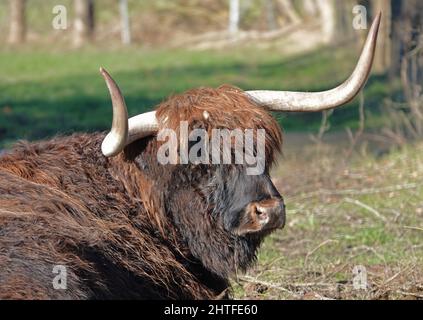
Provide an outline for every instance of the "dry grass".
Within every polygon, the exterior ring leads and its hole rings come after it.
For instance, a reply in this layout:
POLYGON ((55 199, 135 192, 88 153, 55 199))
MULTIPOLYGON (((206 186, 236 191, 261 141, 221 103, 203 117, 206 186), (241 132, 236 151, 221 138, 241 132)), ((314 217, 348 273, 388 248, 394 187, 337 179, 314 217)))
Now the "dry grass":
POLYGON ((308 146, 299 150, 286 150, 286 154, 273 174, 274 180, 285 198, 287 206, 287 224, 284 230, 278 231, 265 242, 259 255, 257 266, 247 274, 234 281, 235 298, 270 299, 423 299, 423 144, 388 153, 381 157, 354 155, 352 159, 344 159, 347 147, 321 146, 308 146), (367 276, 367 289, 354 289, 354 269, 358 266, 364 266, 367 276))

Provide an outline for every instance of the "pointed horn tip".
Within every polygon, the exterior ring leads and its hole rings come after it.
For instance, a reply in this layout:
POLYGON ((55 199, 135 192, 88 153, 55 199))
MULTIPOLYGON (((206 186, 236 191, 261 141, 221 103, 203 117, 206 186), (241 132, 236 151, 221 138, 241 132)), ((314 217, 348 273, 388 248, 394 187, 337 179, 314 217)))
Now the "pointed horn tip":
POLYGON ((103 77, 107 82, 111 81, 115 82, 114 81, 109 73, 105 68, 101 67, 100 68, 99 70, 100 72, 103 77))
POLYGON ((382 15, 382 11, 379 11, 379 12, 376 16, 373 23, 377 28, 378 29, 379 29, 381 22, 382 15))
POLYGON ((100 66, 99 71, 103 77, 108 76, 109 75, 107 71, 102 66, 101 68, 100 66))
POLYGON ((102 76, 105 81, 110 92, 115 91, 114 86, 119 92, 119 89, 117 85, 109 73, 102 67, 101 66, 99 70, 102 76))

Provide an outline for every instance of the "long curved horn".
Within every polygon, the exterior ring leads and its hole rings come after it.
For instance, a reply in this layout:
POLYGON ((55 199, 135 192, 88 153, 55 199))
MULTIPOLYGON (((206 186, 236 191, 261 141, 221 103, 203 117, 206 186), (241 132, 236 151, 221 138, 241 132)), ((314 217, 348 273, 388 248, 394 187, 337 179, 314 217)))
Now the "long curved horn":
POLYGON ((365 43, 361 56, 355 69, 349 79, 339 86, 331 90, 320 92, 312 92, 308 93, 304 92, 274 91, 261 90, 259 91, 247 91, 246 94, 257 104, 273 111, 298 112, 312 112, 321 111, 338 107, 351 101, 358 94, 365 84, 370 73, 373 62, 379 28, 381 20, 381 13, 379 13, 373 22, 365 43))
POLYGON ((100 67, 100 71, 105 80, 111 97, 113 108, 113 119, 111 131, 105 138, 102 143, 101 149, 104 156, 108 157, 112 157, 118 154, 128 145, 132 142, 150 135, 153 135, 158 129, 158 123, 155 115, 155 111, 142 114, 133 117, 128 120, 127 108, 122 94, 117 84, 106 70, 100 67))
POLYGON ((118 86, 106 70, 100 67, 100 72, 105 80, 111 97, 113 108, 113 117, 112 126, 111 130, 105 138, 102 143, 101 149, 103 154, 107 157, 115 156, 122 151, 126 144, 128 139, 128 115, 126 106, 125 101, 118 86))

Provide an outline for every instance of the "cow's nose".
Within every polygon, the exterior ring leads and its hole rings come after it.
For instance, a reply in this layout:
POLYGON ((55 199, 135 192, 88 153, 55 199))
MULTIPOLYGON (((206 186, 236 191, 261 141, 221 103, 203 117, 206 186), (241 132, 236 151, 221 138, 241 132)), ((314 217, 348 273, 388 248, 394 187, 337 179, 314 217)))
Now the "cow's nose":
POLYGON ((278 199, 270 199, 261 201, 257 203, 255 207, 256 211, 257 218, 261 223, 265 229, 283 228, 285 221, 285 207, 284 203, 282 199, 276 198, 278 199))

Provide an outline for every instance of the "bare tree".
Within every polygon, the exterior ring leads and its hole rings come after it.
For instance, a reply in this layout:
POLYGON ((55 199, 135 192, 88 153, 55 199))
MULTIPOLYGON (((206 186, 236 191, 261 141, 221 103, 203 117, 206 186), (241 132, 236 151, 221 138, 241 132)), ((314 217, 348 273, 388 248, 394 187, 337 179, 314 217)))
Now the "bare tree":
POLYGON ((268 30, 273 30, 277 28, 275 13, 275 5, 273 0, 265 0, 265 8, 266 14, 267 26, 268 30))
POLYGON ((401 80, 405 97, 410 109, 411 126, 409 126, 410 133, 415 137, 423 137, 423 89, 422 85, 423 81, 423 17, 421 13, 423 12, 423 5, 421 1, 412 0, 402 1, 402 12, 403 32, 401 37, 401 41, 403 45, 403 55, 401 59, 401 80))
MULTIPOLYGON (((359 0, 345 0, 341 1, 335 1, 336 36, 334 40, 337 41, 350 41, 355 40, 359 37, 356 31, 353 27, 353 20, 355 16, 353 10, 355 6, 359 5, 359 0)), ((361 43, 357 42, 360 48, 361 48, 361 43)), ((363 33, 364 41, 366 33, 363 33)))
POLYGON ((310 14, 314 17, 319 17, 322 33, 322 41, 327 44, 342 41, 350 41, 356 37, 356 34, 352 26, 353 18, 353 7, 358 4, 358 0, 345 0, 341 1, 333 0, 304 0, 304 9, 306 9, 306 13, 310 14))
POLYGON ((73 41, 75 46, 80 46, 86 42, 92 39, 93 34, 94 30, 94 0, 74 0, 74 12, 75 16, 74 23, 74 36, 73 41))
POLYGON ((390 76, 392 80, 400 79, 406 104, 404 103, 390 102, 391 106, 390 118, 393 124, 390 128, 385 128, 384 133, 390 138, 396 141, 400 144, 408 138, 421 139, 423 136, 423 37, 423 2, 420 0, 394 0, 392 3, 392 41, 391 40, 392 51, 390 67, 390 76))
POLYGON ((26 5, 26 0, 9 0, 10 8, 10 26, 8 42, 12 44, 19 44, 24 42, 26 37, 26 17, 25 13, 26 5))
POLYGON ((385 0, 373 0, 371 3, 372 7, 372 11, 375 16, 378 12, 382 12, 382 19, 379 34, 378 44, 375 57, 375 61, 374 70, 380 73, 386 72, 389 68, 391 63, 391 24, 392 16, 391 1, 385 0))
POLYGON ((334 40, 336 32, 336 19, 335 0, 318 0, 316 3, 319 10, 321 22, 322 34, 323 42, 328 43, 332 42, 334 40))
POLYGON ((306 15, 311 16, 315 16, 318 14, 317 1, 315 0, 303 0, 302 2, 302 6, 304 11, 306 15))
POLYGON ((301 19, 294 6, 291 0, 278 0, 277 3, 278 6, 283 15, 286 16, 288 21, 295 24, 301 21, 301 19))
POLYGON ((229 0, 229 21, 228 30, 231 35, 235 34, 239 31, 240 11, 240 0, 229 0))
POLYGON ((121 35, 122 43, 128 46, 131 42, 131 35, 130 24, 129 15, 128 4, 127 0, 119 0, 119 4, 121 19, 121 35))

